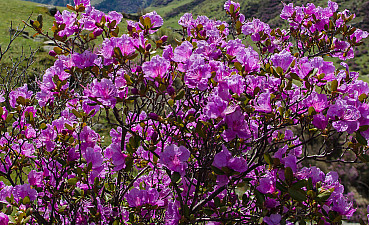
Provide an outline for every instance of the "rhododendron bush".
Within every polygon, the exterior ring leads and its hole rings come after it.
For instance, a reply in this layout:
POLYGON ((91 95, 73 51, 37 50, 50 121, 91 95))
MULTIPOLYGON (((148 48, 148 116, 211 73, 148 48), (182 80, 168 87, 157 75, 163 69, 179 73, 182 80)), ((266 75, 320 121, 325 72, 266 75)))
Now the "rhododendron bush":
POLYGON ((163 20, 155 11, 142 16, 138 22, 129 21, 126 33, 120 34, 118 25, 123 16, 115 12, 104 13, 95 9, 88 0, 75 0, 75 6, 68 6, 69 11, 57 12, 51 32, 42 26, 42 20, 31 21, 29 25, 38 33, 54 40, 57 47, 49 53, 56 58, 54 65, 46 70, 38 84, 38 90, 32 90, 25 84, 2 96, 0 143, 1 154, 0 175, 1 224, 261 224, 340 224, 342 220, 352 217, 357 209, 344 193, 344 188, 334 171, 325 173, 316 166, 305 167, 307 160, 321 160, 329 162, 345 162, 345 154, 355 155, 353 162, 368 162, 369 116, 368 84, 358 79, 359 73, 350 71, 344 61, 354 57, 354 50, 369 34, 352 26, 350 22, 356 16, 347 10, 339 12, 337 3, 329 1, 327 7, 318 7, 313 4, 303 6, 285 5, 280 16, 288 25, 288 29, 273 28, 258 19, 246 19, 240 12, 240 5, 232 1, 225 2, 224 8, 229 18, 228 22, 212 20, 205 16, 194 17, 186 12, 178 22, 183 28, 183 39, 174 46, 168 45, 166 35, 153 40, 152 36, 163 24, 163 20), (109 124, 111 141, 99 132, 98 125, 104 121, 109 124), (332 148, 329 142, 333 138, 341 145, 340 149, 332 148), (94 46, 94 39, 102 39, 102 45, 94 46), (332 57, 342 61, 341 66, 332 62, 332 57), (319 143, 319 148, 312 148, 312 143, 319 143))

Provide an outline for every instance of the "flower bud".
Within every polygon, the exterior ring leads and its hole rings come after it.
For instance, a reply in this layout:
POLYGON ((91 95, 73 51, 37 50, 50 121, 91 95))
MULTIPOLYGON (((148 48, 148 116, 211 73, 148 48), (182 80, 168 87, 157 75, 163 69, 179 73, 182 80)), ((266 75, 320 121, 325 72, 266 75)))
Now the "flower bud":
POLYGON ((131 91, 132 94, 137 95, 138 93, 138 89, 136 88, 132 88, 131 91))
POLYGON ((142 72, 142 67, 141 66, 137 66, 136 68, 136 72, 139 72, 137 73, 142 72))
POLYGON ((149 113, 148 115, 150 119, 157 120, 159 119, 159 116, 155 113, 149 113))
POLYGON ((57 55, 55 51, 54 50, 50 50, 52 51, 48 51, 50 52, 48 53, 50 56, 55 57, 57 55))
POLYGON ((156 142, 158 137, 158 133, 156 131, 152 133, 154 134, 151 135, 151 140, 154 142, 156 142))
POLYGON ((169 37, 165 35, 161 37, 162 42, 166 42, 168 38, 169 37))
POLYGON ((172 86, 168 86, 167 89, 168 94, 170 95, 174 95, 175 94, 175 90, 172 86))
POLYGON ((148 51, 150 50, 152 46, 151 46, 150 42, 146 47, 145 50, 148 51))

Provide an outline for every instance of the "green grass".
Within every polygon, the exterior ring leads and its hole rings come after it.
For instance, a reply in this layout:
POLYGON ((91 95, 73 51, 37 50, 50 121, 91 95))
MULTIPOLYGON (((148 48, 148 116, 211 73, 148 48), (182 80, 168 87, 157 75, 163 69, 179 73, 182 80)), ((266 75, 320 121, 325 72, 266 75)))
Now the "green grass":
MULTIPOLYGON (((47 13, 47 9, 41 6, 37 3, 15 0, 0 0, 0 44, 3 49, 8 45, 11 37, 9 31, 10 25, 14 29, 22 29, 24 25, 23 21, 26 21, 29 17, 35 21, 39 14, 43 14, 43 26, 45 30, 51 32, 50 27, 51 29, 54 18, 47 13)), ((52 63, 52 58, 48 56, 47 52, 43 51, 41 47, 44 40, 42 39, 36 42, 33 36, 36 32, 27 26, 24 31, 29 33, 29 38, 19 37, 13 42, 9 51, 1 61, 1 66, 10 65, 12 59, 18 60, 22 50, 26 56, 30 54, 31 50, 40 49, 35 56, 35 63, 31 69, 38 72, 43 70, 52 63)))

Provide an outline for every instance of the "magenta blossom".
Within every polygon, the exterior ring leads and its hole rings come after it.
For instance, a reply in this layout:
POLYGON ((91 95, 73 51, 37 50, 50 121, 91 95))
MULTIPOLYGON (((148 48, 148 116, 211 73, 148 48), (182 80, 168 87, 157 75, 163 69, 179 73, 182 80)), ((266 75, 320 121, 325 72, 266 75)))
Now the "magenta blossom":
POLYGON ((166 146, 164 151, 160 154, 160 162, 164 165, 169 169, 175 172, 181 173, 182 177, 185 173, 186 168, 187 170, 187 161, 190 156, 190 153, 188 149, 183 146, 178 146, 174 144, 168 146, 166 146))
POLYGON ((264 217, 263 221, 268 225, 279 225, 282 217, 280 214, 271 214, 270 217, 264 217))
POLYGON ((2 212, 0 212, 0 225, 8 225, 9 221, 9 219, 8 215, 7 215, 2 212))
POLYGON ((90 85, 89 89, 85 89, 85 93, 87 97, 96 98, 96 100, 100 102, 103 105, 109 107, 114 107, 116 103, 117 91, 116 87, 115 86, 111 80, 104 78, 99 82, 98 80, 94 80, 92 84, 90 85))
POLYGON ((155 78, 161 78, 165 75, 168 70, 170 66, 170 62, 168 61, 164 58, 157 55, 150 60, 152 61, 145 62, 142 67, 142 69, 145 75, 145 77, 151 80, 152 80, 155 78))
POLYGON ((227 167, 241 173, 246 171, 247 169, 247 163, 245 159, 241 157, 233 157, 226 147, 223 144, 222 149, 222 151, 216 154, 212 165, 220 169, 224 168, 222 167, 227 167))
POLYGON ((28 91, 28 87, 27 84, 22 85, 24 86, 18 88, 13 91, 10 92, 9 97, 9 102, 11 107, 15 108, 17 104, 17 100, 19 97, 23 97, 25 99, 29 99, 31 98, 33 94, 32 91, 28 91))

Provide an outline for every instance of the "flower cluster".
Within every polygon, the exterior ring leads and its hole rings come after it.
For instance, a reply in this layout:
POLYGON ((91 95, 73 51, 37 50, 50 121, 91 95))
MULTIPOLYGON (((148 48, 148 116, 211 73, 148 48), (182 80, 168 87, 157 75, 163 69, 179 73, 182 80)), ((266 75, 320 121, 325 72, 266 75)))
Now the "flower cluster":
MULTIPOLYGON (((194 17, 187 12, 178 22, 183 28, 184 40, 175 46, 168 45, 166 35, 154 41, 152 36, 163 24, 163 19, 155 11, 144 15, 137 22, 127 21, 127 34, 119 35, 119 24, 123 17, 117 12, 104 13, 95 9, 88 0, 75 0, 75 6, 68 6, 69 10, 56 14, 53 28, 54 40, 62 44, 49 53, 56 58, 54 65, 46 70, 34 91, 26 84, 0 96, 0 176, 8 182, 0 183, 0 199, 8 207, 0 213, 0 223, 61 224, 236 224, 253 224, 262 223, 270 225, 303 223, 332 224, 353 216, 357 209, 348 198, 336 172, 325 173, 315 166, 303 167, 300 163, 310 159, 342 161, 341 151, 350 152, 359 160, 368 162, 369 118, 369 85, 358 79, 358 72, 350 72, 346 64, 342 63, 343 69, 323 56, 338 57, 343 60, 354 57, 353 50, 369 34, 348 24, 354 17, 346 11, 337 12, 337 4, 329 1, 327 7, 284 5, 280 18, 289 21, 288 29, 274 29, 257 18, 246 20, 238 3, 228 0, 223 6, 232 23, 213 20, 205 16, 194 17), (330 140, 337 136, 340 149, 331 147, 330 140), (103 44, 93 49, 92 41, 99 38, 103 44), (319 148, 311 147, 311 143, 320 144, 319 148), (252 46, 243 40, 251 38, 252 46)), ((33 26, 38 33, 46 35, 39 26, 33 26)))

